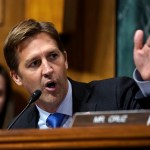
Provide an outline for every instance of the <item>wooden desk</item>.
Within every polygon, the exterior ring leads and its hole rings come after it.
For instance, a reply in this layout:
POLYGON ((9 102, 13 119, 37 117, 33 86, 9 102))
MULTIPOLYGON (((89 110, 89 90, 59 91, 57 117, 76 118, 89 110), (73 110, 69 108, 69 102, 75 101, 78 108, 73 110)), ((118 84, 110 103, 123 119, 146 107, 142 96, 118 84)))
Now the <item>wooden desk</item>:
POLYGON ((47 149, 107 149, 117 148, 120 149, 128 149, 126 148, 135 149, 135 148, 142 149, 150 149, 150 127, 143 125, 105 125, 107 126, 90 127, 86 127, 76 128, 78 127, 70 128, 47 129, 40 130, 36 129, 14 130, 0 130, 0 149, 16 149, 14 150, 23 149, 37 149, 35 150, 42 149, 40 150, 47 149))

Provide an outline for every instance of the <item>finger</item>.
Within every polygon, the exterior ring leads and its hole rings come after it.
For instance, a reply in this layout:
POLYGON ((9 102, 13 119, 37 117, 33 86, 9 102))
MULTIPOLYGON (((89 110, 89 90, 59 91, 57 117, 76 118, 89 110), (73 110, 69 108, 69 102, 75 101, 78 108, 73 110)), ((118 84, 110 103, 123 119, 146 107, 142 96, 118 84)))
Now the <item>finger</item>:
POLYGON ((135 32, 134 39, 134 49, 141 49, 143 46, 143 40, 144 34, 142 30, 138 30, 135 32))

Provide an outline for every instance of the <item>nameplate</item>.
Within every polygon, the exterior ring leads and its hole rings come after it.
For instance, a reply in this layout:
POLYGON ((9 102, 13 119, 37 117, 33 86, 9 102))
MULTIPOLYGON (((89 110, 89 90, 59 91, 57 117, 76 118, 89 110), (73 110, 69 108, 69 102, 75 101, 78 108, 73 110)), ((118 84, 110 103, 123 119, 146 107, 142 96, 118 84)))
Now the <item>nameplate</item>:
POLYGON ((121 125, 130 124, 145 124, 146 126, 150 126, 150 110, 130 110, 128 111, 105 111, 89 112, 85 112, 75 113, 72 120, 71 126, 73 127, 90 126, 108 125, 112 124, 116 125, 117 124, 121 125))

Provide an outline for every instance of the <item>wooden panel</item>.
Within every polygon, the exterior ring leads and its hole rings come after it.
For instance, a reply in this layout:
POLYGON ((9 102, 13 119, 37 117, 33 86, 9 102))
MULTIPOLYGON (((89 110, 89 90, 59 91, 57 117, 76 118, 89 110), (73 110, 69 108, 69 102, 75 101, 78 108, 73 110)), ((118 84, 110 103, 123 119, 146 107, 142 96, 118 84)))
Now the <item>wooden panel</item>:
MULTIPOLYGON (((2 24, 0 24, 0 63, 5 66, 6 66, 7 70, 8 69, 7 65, 6 65, 3 53, 3 47, 5 39, 8 34, 9 30, 16 24, 22 20, 24 19, 24 0, 15 0, 15 3, 14 0, 1 0, 3 1, 3 5, 1 6, 3 11, 2 13, 3 17, 2 24)), ((26 93, 22 87, 15 86, 17 85, 13 82, 12 81, 13 89, 16 89, 14 90, 18 91, 22 93, 27 96, 27 91, 26 93)))
MULTIPOLYGON (((92 0, 94 1, 88 0, 81 0, 83 1, 78 0, 77 6, 78 10, 76 16, 76 27, 75 31, 71 34, 68 45, 67 45, 69 65, 69 71, 68 75, 73 78, 79 81, 82 81, 87 82, 93 80, 103 79, 105 78, 114 77, 115 75, 115 32, 116 28, 115 19, 116 11, 115 13, 116 5, 116 0, 92 0)), ((69 19, 67 19, 65 24, 69 24, 69 19)))
POLYGON ((99 18, 100 18, 97 23, 97 32, 95 36, 97 37, 95 44, 96 49, 93 58, 94 56, 93 68, 93 72, 98 73, 99 73, 102 78, 104 78, 113 77, 115 74, 115 43, 116 39, 115 35, 116 31, 116 25, 115 20, 116 11, 115 13, 116 7, 116 1, 114 0, 108 1, 110 0, 102 0, 100 5, 99 8, 102 11, 99 11, 99 18))
POLYGON ((13 130, 9 130, 11 131, 5 130, 1 130, 0 133, 0 148, 3 149, 16 149, 14 150, 21 149, 55 149, 103 149, 105 148, 110 149, 114 148, 114 149, 118 148, 119 149, 129 149, 127 148, 133 149, 137 148, 142 150, 147 148, 148 150, 150 147, 150 127, 140 125, 136 126, 132 125, 134 126, 102 126, 98 127, 70 128, 49 129, 45 129, 37 130, 39 129, 13 130))
POLYGON ((92 1, 88 0, 86 3, 85 12, 86 10, 85 19, 85 33, 84 40, 85 45, 84 70, 92 74, 99 75, 99 80, 101 77, 101 79, 105 78, 112 77, 114 76, 115 60, 115 6, 115 0, 110 0, 112 1, 106 0, 96 0, 92 1))
POLYGON ((56 27, 59 32, 62 32, 63 28, 63 24, 64 10, 64 0, 25 0, 25 16, 26 20, 28 18, 32 18, 37 19, 43 21, 49 21, 54 23, 56 27))
POLYGON ((4 13, 3 15, 4 11, 3 12, 4 5, 3 0, 0 0, 0 24, 1 24, 3 20, 3 17, 4 13))

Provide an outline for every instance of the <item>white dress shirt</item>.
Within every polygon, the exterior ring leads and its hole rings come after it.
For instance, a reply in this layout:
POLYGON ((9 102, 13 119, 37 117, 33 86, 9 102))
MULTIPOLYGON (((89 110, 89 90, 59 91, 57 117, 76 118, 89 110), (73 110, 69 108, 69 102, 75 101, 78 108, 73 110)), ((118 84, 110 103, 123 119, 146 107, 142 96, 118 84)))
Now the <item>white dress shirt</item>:
MULTIPOLYGON (((68 84, 69 86, 67 94, 65 98, 59 107, 56 112, 65 114, 69 116, 69 119, 68 116, 65 120, 64 118, 64 123, 62 127, 69 127, 72 119, 72 89, 70 81, 68 79, 68 84)), ((47 117, 51 114, 50 113, 43 110, 36 105, 37 109, 38 109, 40 118, 39 117, 38 125, 40 129, 43 129, 50 128, 46 126, 46 121, 47 117)))
POLYGON ((133 73, 133 78, 138 85, 142 92, 145 97, 146 97, 150 96, 150 81, 144 81, 141 76, 139 72, 138 72, 136 68, 133 73))

